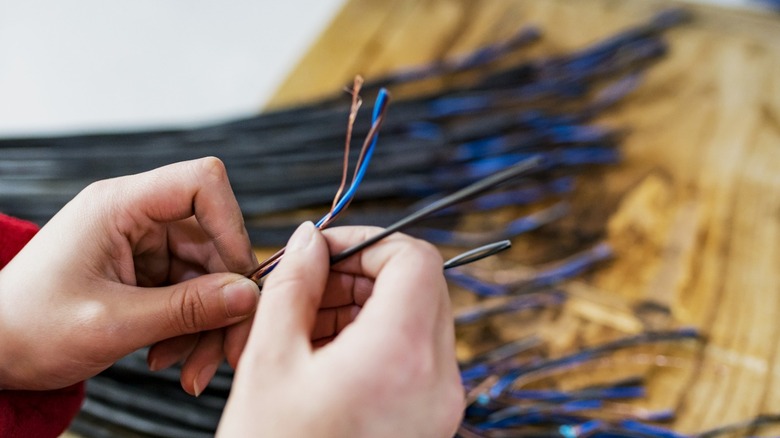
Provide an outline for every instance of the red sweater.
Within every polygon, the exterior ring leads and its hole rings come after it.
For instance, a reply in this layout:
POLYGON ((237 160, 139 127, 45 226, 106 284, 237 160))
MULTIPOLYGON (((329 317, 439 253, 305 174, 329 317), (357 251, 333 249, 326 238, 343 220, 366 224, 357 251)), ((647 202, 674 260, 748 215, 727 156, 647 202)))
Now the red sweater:
MULTIPOLYGON (((37 437, 57 437, 65 430, 78 411, 84 398, 84 385, 80 383, 66 388, 50 391, 28 391, 0 390, 0 437, 8 438, 37 437)), ((0 214, 0 270, 8 263, 37 232, 37 227, 33 224, 0 214)))

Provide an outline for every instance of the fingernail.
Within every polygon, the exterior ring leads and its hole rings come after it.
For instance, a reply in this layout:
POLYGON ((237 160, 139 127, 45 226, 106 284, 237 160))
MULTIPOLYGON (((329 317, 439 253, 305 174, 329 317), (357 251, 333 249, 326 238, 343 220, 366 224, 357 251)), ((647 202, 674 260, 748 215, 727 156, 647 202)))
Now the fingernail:
POLYGON ((195 395, 197 398, 207 386, 215 374, 217 369, 217 365, 207 365, 199 372, 193 383, 195 395))
POLYGON ((246 278, 242 278, 224 286, 222 290, 226 312, 229 317, 234 317, 245 316, 251 313, 255 310, 257 304, 259 293, 259 288, 253 281, 246 278))
POLYGON ((314 224, 310 221, 306 221, 299 226, 290 238, 287 245, 286 250, 292 251, 306 247, 310 241, 314 232, 315 228, 314 224))
POLYGON ((159 370, 158 366, 158 362, 157 359, 150 359, 148 363, 148 367, 150 371, 155 372, 159 370))

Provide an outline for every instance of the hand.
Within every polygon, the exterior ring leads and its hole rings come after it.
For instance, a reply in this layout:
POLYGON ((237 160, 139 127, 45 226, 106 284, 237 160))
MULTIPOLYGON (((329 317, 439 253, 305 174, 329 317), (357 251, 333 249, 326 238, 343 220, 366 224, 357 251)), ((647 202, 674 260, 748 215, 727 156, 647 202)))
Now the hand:
POLYGON ((67 386, 95 375, 125 355, 141 347, 154 344, 148 356, 151 367, 158 370, 184 359, 182 386, 192 394, 203 389, 227 353, 235 362, 248 336, 249 322, 239 325, 255 311, 259 291, 254 283, 236 273, 247 273, 257 266, 238 206, 221 162, 213 157, 175 164, 137 175, 97 182, 84 189, 47 224, 0 273, 0 387, 8 389, 51 389, 67 386))
POLYGON ((464 407, 464 391, 461 385, 454 352, 454 330, 440 254, 429 244, 401 235, 394 235, 331 268, 327 254, 338 252, 379 231, 364 227, 334 228, 321 233, 309 222, 299 228, 290 239, 284 258, 265 283, 251 334, 237 368, 232 390, 218 432, 220 436, 329 437, 356 436, 452 436, 457 429, 464 407))

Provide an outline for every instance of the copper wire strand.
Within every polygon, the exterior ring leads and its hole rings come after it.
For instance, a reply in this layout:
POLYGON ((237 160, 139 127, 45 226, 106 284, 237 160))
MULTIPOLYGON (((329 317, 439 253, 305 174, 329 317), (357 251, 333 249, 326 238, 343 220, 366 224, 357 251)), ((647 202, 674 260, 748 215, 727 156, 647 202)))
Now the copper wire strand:
POLYGON ((343 168, 341 182, 339 187, 333 199, 329 215, 331 215, 336 207, 345 188, 347 180, 349 163, 349 157, 350 147, 354 124, 356 120, 359 109, 362 104, 362 100, 359 95, 362 86, 364 82, 362 76, 355 76, 353 87, 351 91, 352 97, 352 101, 348 119, 345 143, 345 148, 343 160, 343 168))
MULTIPOLYGON (((351 184, 354 182, 362 166, 363 167, 367 152, 375 138, 378 134, 384 120, 386 108, 386 104, 380 108, 380 111, 376 119, 372 125, 364 141, 359 154, 353 174, 351 184)), ((320 229, 326 229, 344 210, 348 208, 351 203, 352 199, 348 199, 342 209, 338 212, 334 213, 335 205, 342 200, 336 197, 330 212, 326 215, 320 226, 320 229)), ((347 161, 345 159, 345 173, 347 169, 346 165, 347 161)))
MULTIPOLYGON (((334 213, 335 208, 340 201, 346 185, 346 178, 348 174, 350 144, 354 125, 362 100, 358 95, 363 82, 363 77, 356 76, 352 94, 352 105, 348 119, 342 176, 341 182, 333 200, 330 210, 323 219, 319 229, 325 229, 337 218, 341 211, 345 210, 351 204, 351 199, 347 201, 342 209, 338 212, 334 213)), ((385 104, 372 125, 362 145, 352 178, 353 183, 362 165, 363 167, 367 151, 374 139, 377 135, 384 119, 386 108, 385 104)), ((246 277, 259 284, 262 278, 272 270, 284 255, 286 247, 283 247, 271 256, 260 263, 258 267, 246 277)))
MULTIPOLYGON (((357 176, 359 169, 363 166, 368 148, 378 133, 384 119, 385 112, 383 107, 382 111, 375 122, 371 127, 362 147, 353 174, 353 181, 357 176)), ((320 228, 326 228, 337 216, 333 216, 329 215, 327 219, 320 228)), ((341 211, 347 208, 351 204, 351 200, 349 198, 341 211)))
MULTIPOLYGON (((273 269, 284 254, 285 248, 282 248, 273 255, 261 263, 259 267, 248 277, 254 281, 258 282, 273 269)), ((357 175, 357 170, 363 165, 366 151, 378 132, 384 118, 384 112, 382 112, 372 126, 365 140, 359 156, 355 173, 357 175)), ((319 229, 324 229, 334 221, 339 215, 333 215, 331 210, 328 214, 319 229)), ((349 200, 341 211, 347 208, 352 200, 349 200)))

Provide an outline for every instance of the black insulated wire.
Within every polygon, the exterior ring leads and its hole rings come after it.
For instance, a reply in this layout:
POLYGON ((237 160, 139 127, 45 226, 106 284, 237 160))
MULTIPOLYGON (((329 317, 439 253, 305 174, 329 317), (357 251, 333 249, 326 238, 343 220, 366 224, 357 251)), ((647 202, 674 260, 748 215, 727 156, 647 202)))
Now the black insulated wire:
POLYGON ((361 243, 353 246, 330 258, 331 265, 338 263, 372 245, 380 241, 386 237, 439 211, 496 187, 503 183, 535 170, 540 169, 544 160, 542 156, 534 156, 521 161, 510 167, 478 181, 409 215, 387 227, 384 231, 361 243))
POLYGON ((475 262, 499 253, 510 248, 511 248, 511 241, 507 240, 504 240, 495 242, 472 249, 448 260, 444 263, 443 268, 445 270, 461 266, 475 262))

